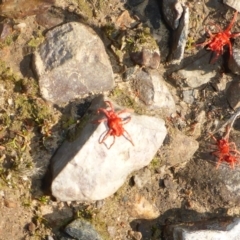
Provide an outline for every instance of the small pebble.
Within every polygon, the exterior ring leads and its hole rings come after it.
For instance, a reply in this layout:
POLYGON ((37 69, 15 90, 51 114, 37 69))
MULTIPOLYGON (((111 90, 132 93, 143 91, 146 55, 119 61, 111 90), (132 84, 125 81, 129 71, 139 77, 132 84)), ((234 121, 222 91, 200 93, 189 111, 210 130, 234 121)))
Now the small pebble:
POLYGON ((27 227, 30 232, 33 233, 35 232, 36 226, 33 222, 30 222, 27 227))
POLYGON ((4 203, 5 207, 10 208, 16 208, 17 206, 16 202, 9 200, 4 200, 4 203))

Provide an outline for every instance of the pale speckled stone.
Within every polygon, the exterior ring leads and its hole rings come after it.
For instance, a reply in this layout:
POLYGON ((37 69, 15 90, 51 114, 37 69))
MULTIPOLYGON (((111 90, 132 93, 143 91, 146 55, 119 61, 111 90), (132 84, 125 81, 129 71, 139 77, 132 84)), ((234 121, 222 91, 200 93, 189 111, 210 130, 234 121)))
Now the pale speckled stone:
MULTIPOLYGON (((146 166, 150 163, 159 148, 162 144, 167 132, 164 121, 158 118, 143 115, 139 116, 131 113, 131 121, 127 123, 124 127, 130 134, 135 145, 134 147, 124 136, 117 137, 113 146, 109 149, 103 144, 98 143, 100 136, 106 132, 107 128, 103 122, 100 124, 94 124, 90 121, 83 129, 80 135, 75 141, 71 142, 65 141, 52 158, 52 171, 53 179, 51 187, 52 193, 58 200, 65 201, 90 201, 103 199, 115 193, 124 182, 129 174, 146 166)), ((108 146, 113 142, 113 137, 108 137, 105 142, 108 146)), ((126 113, 121 115, 121 118, 130 114, 126 113)))

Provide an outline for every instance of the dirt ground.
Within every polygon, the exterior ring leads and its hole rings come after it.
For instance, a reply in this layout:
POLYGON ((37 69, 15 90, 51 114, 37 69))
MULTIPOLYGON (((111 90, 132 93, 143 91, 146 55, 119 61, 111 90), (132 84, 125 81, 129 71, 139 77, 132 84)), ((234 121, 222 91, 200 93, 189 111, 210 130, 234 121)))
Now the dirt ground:
MULTIPOLYGON (((55 201, 48 193, 49 183, 46 176, 51 156, 72 127, 78 121, 71 114, 74 105, 62 106, 54 106, 44 101, 40 96, 36 78, 31 67, 31 61, 32 53, 43 39, 47 30, 60 23, 70 21, 81 21, 91 26, 100 35, 108 49, 116 79, 120 80, 123 66, 109 48, 111 42, 107 36, 106 31, 109 21, 114 22, 126 8, 123 1, 112 0, 106 1, 57 0, 47 16, 39 14, 29 16, 20 15, 12 12, 6 7, 1 9, 6 17, 1 20, 13 26, 11 34, 0 42, 0 93, 0 101, 1 105, 0 116, 0 196, 0 240, 45 239, 49 235, 58 240, 65 225, 77 217, 81 217, 90 221, 105 239, 139 239, 136 232, 141 232, 142 239, 163 239, 163 228, 168 224, 195 221, 226 216, 238 216, 240 212, 239 204, 240 198, 235 194, 229 192, 223 181, 224 177, 239 169, 232 170, 227 165, 222 167, 225 171, 217 171, 215 165, 217 160, 211 154, 211 139, 206 137, 216 124, 229 118, 233 112, 226 99, 224 90, 218 90, 213 86, 220 85, 225 86, 236 77, 230 72, 224 59, 221 56, 215 64, 220 66, 221 72, 221 77, 213 80, 199 89, 199 96, 194 104, 181 106, 180 87, 167 82, 177 104, 182 109, 184 114, 170 122, 166 118, 167 128, 172 132, 174 128, 187 135, 191 135, 195 120, 202 109, 206 112, 206 116, 202 124, 201 133, 197 140, 201 145, 190 161, 177 165, 171 165, 171 158, 166 161, 165 150, 169 146, 168 137, 152 162, 147 168, 151 171, 151 178, 141 190, 134 185, 133 176, 138 173, 133 173, 122 187, 112 196, 104 200, 91 203, 63 203, 55 201)), ((188 1, 190 12, 189 42, 201 42, 205 37, 204 25, 214 22, 224 28, 232 18, 234 11, 217 1, 188 1)), ((164 75, 173 69, 165 62, 169 51, 169 30, 162 21, 161 26, 162 36, 160 43, 161 60, 160 73, 164 75)), ((198 51, 207 52, 187 45, 184 57, 187 61, 198 57, 198 51)), ((119 81, 114 91, 108 94, 117 100, 119 96, 115 94, 118 87, 129 87, 127 82, 119 81)), ((232 134, 238 148, 240 147, 238 121, 232 134)), ((235 32, 240 31, 240 21, 234 27, 235 32)), ((38 4, 41 0, 35 0, 34 4, 38 4)), ((234 44, 239 45, 237 39, 234 44)))

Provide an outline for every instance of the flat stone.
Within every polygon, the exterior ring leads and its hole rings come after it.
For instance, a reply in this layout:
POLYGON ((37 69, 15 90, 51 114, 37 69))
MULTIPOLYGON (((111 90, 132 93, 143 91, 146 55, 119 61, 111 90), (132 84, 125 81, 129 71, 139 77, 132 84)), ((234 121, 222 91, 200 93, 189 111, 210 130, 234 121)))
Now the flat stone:
POLYGON ((177 0, 163 0, 162 3, 163 17, 164 15, 165 20, 170 27, 174 30, 175 30, 178 28, 180 19, 182 15, 183 11, 183 7, 181 3, 181 1, 177 0))
POLYGON ((164 146, 164 150, 166 157, 166 164, 172 166, 188 162, 194 154, 198 149, 199 147, 199 143, 193 137, 184 135, 180 132, 176 131, 173 135, 170 135, 170 143, 168 148, 168 146, 164 146))
POLYGON ((112 68, 104 46, 101 40, 98 36, 92 29, 81 23, 74 22, 70 22, 55 28, 47 33, 44 43, 41 44, 38 50, 34 53, 33 64, 38 77, 41 94, 47 100, 57 104, 66 103, 69 101, 91 92, 97 93, 103 91, 112 90, 114 83, 112 68))
MULTIPOLYGON (((128 175, 134 171, 138 170, 149 164, 162 144, 167 132, 164 121, 158 118, 142 115, 131 114, 131 121, 127 123, 124 127, 131 137, 134 144, 134 146, 124 136, 116 137, 115 142, 110 149, 106 148, 112 143, 113 139, 110 135, 106 140, 104 144, 99 144, 99 140, 108 129, 105 123, 95 124, 91 123, 93 119, 89 119, 88 123, 83 127, 79 136, 74 141, 70 142, 66 140, 57 151, 53 157, 51 162, 53 179, 51 187, 52 193, 55 197, 61 201, 84 201, 101 200, 115 193, 122 185, 125 181, 128 175), (146 149, 142 146, 148 146, 146 149)), ((127 117, 131 113, 123 113, 121 117, 127 117)), ((104 105, 97 99, 98 104, 97 108, 104 105)))
POLYGON ((171 113, 175 112, 175 103, 173 98, 163 78, 157 71, 153 69, 149 69, 144 71, 143 70, 139 70, 139 71, 135 73, 135 76, 133 82, 133 86, 135 90, 139 95, 140 100, 141 100, 150 108, 155 110, 160 109, 167 114, 171 114, 171 113))
POLYGON ((171 52, 168 59, 171 63, 175 64, 179 64, 183 58, 184 54, 184 52, 188 36, 189 28, 189 8, 184 6, 183 9, 183 13, 181 18, 179 24, 178 28, 174 31, 173 32, 171 48, 170 50, 171 52))
POLYGON ((93 227, 90 223, 83 219, 77 219, 75 220, 66 226, 68 227, 65 228, 65 232, 75 239, 80 240, 88 240, 86 239, 93 240, 102 240, 101 236, 99 234, 93 227))
POLYGON ((47 29, 49 29, 61 24, 64 23, 65 19, 63 18, 67 17, 62 14, 57 13, 59 12, 47 11, 41 14, 38 14, 36 17, 36 22, 40 25, 47 29))
POLYGON ((237 0, 223 0, 223 3, 233 8, 234 9, 236 9, 239 13, 240 11, 240 2, 237 0))
MULTIPOLYGON (((230 165, 225 165, 221 164, 219 168, 219 178, 224 184, 230 193, 233 193, 234 196, 239 199, 240 189, 240 177, 239 166, 236 166, 236 169, 232 169, 228 166, 230 165)), ((236 198, 231 199, 234 201, 235 199, 236 198)))
POLYGON ((208 240, 240 240, 240 218, 233 218, 229 217, 227 218, 222 218, 210 220, 195 222, 172 225, 167 226, 164 231, 164 236, 166 239, 181 240, 203 240, 201 239, 208 240))
POLYGON ((218 77, 219 67, 218 65, 210 64, 209 65, 210 55, 211 54, 207 53, 195 60, 188 65, 181 69, 173 73, 172 73, 171 77, 173 78, 177 85, 186 86, 192 88, 196 88, 201 86, 205 84, 215 77, 218 77), (204 68, 201 67, 204 66, 204 68))

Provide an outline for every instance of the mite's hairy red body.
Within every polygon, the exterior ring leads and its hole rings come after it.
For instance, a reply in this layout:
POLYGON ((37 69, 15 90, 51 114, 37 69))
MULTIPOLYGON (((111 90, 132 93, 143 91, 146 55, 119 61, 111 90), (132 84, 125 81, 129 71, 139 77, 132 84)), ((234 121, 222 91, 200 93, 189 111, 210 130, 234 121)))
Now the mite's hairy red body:
POLYGON ((227 128, 227 131, 226 136, 220 139, 216 139, 212 134, 211 137, 216 143, 217 149, 217 150, 212 153, 214 155, 218 157, 218 160, 216 168, 218 169, 221 163, 224 162, 228 163, 233 170, 234 168, 236 166, 234 165, 239 163, 240 153, 238 150, 237 152, 236 144, 233 142, 229 142, 228 137, 229 139, 229 136, 230 128, 227 128))
POLYGON ((223 49, 226 45, 229 47, 230 57, 232 56, 232 44, 230 40, 231 39, 240 36, 240 33, 231 33, 231 30, 235 21, 236 21, 238 12, 235 12, 234 16, 232 20, 228 26, 225 30, 222 30, 218 25, 214 25, 218 28, 219 32, 217 33, 213 33, 208 29, 206 27, 206 32, 208 33, 209 37, 209 39, 204 42, 200 44, 196 44, 196 46, 207 46, 207 50, 208 49, 216 53, 216 55, 211 61, 211 63, 215 62, 219 56, 223 54, 223 49))
POLYGON ((134 146, 134 144, 129 133, 124 129, 123 125, 127 123, 131 120, 131 117, 130 116, 125 119, 120 118, 119 115, 125 112, 126 112, 126 110, 122 110, 118 112, 115 112, 113 108, 112 103, 109 101, 105 101, 105 103, 109 105, 110 109, 108 110, 103 108, 99 108, 97 113, 102 112, 107 117, 96 121, 99 123, 105 121, 107 121, 108 130, 101 140, 101 138, 99 139, 99 143, 103 143, 107 138, 109 136, 113 136, 113 141, 109 148, 110 149, 114 143, 115 142, 115 138, 116 136, 118 137, 125 134, 128 135, 124 137, 126 137, 128 141, 130 141, 133 146, 134 146))

